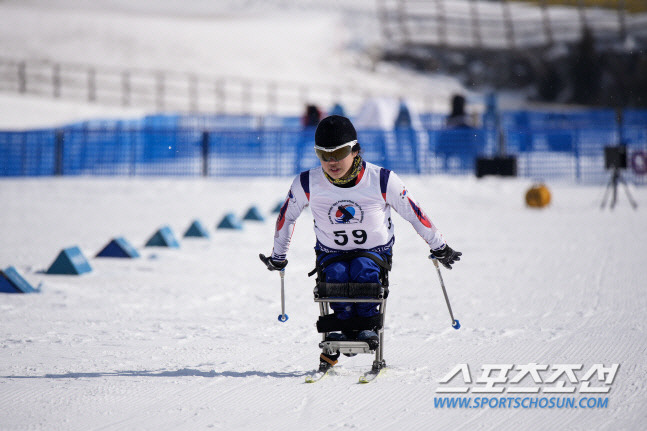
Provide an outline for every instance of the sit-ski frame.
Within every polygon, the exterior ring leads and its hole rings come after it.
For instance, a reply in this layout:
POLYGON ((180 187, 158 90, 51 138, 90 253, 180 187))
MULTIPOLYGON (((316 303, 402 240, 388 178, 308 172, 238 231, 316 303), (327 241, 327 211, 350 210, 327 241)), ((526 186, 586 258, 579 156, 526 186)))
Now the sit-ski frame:
MULTIPOLYGON (((386 290, 382 287, 380 292, 376 298, 341 298, 319 297, 317 288, 315 288, 315 302, 319 303, 320 315, 323 316, 331 314, 329 305, 334 302, 355 303, 372 303, 379 304, 379 311, 382 316, 382 325, 377 331, 379 339, 379 344, 375 351, 375 359, 373 363, 373 370, 378 371, 386 366, 383 356, 384 338, 384 317, 387 299, 385 294, 386 290)), ((338 352, 349 354, 372 353, 368 343, 364 341, 343 341, 325 340, 329 333, 325 331, 322 335, 322 342, 318 345, 327 354, 333 355, 338 352)))

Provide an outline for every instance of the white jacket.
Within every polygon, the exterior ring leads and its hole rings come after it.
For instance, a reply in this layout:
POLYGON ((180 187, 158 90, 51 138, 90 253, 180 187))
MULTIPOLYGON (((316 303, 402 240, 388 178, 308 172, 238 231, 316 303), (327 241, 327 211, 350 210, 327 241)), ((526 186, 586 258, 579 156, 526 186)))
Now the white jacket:
POLYGON ((317 240, 316 248, 326 252, 361 250, 381 252, 391 248, 394 242, 394 229, 391 217, 391 208, 408 221, 433 250, 439 249, 446 243, 441 233, 432 223, 409 193, 401 180, 395 173, 368 162, 363 162, 363 166, 354 187, 344 188, 331 184, 320 167, 303 172, 294 179, 287 197, 277 218, 272 258, 276 260, 285 260, 296 220, 305 207, 309 205, 314 219, 314 229, 317 240))

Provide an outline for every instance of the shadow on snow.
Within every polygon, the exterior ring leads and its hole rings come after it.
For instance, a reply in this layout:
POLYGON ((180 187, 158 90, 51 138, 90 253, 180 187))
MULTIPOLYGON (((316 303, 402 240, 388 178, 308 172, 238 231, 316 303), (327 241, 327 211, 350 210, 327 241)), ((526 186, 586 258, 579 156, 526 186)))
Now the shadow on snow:
POLYGON ((203 377, 207 378, 222 377, 245 378, 249 377, 280 378, 291 378, 304 377, 308 372, 273 372, 251 371, 235 372, 237 371, 224 371, 218 372, 214 370, 208 371, 203 371, 195 369, 184 368, 174 371, 123 371, 101 372, 81 372, 77 373, 73 372, 62 374, 47 374, 40 376, 2 376, 2 378, 17 379, 67 379, 88 378, 111 377, 203 377))

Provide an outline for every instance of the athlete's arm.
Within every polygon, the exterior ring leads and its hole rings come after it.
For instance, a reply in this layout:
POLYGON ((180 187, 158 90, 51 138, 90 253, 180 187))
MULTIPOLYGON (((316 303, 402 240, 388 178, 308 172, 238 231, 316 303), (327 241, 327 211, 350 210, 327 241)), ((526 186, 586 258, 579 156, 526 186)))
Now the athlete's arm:
POLYGON ((402 181, 395 173, 391 172, 388 179, 386 198, 386 202, 401 216, 406 220, 410 222, 419 235, 424 239, 432 250, 436 250, 445 246, 446 242, 441 233, 431 221, 419 205, 406 188, 402 181))
POLYGON ((292 184, 285 201, 280 210, 276 223, 273 249, 271 258, 278 261, 285 260, 290 243, 295 224, 297 219, 303 210, 308 204, 308 200, 300 182, 300 177, 297 176, 292 184))

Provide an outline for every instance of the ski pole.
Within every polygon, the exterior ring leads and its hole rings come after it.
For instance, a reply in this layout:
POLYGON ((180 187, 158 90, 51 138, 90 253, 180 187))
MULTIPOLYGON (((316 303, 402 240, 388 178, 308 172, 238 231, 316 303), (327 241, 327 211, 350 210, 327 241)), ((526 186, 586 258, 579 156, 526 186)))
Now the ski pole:
POLYGON ((278 317, 279 322, 286 322, 289 318, 287 314, 285 314, 285 304, 284 283, 285 269, 281 269, 279 272, 281 281, 281 313, 278 317))
POLYGON ((441 286, 452 322, 452 327, 457 330, 460 328, 460 322, 454 318, 450 303, 448 297, 444 283, 441 273, 439 265, 436 258, 429 256, 432 260, 437 271, 441 286))

